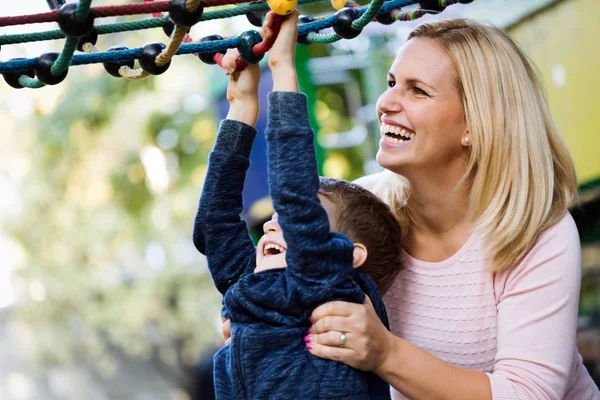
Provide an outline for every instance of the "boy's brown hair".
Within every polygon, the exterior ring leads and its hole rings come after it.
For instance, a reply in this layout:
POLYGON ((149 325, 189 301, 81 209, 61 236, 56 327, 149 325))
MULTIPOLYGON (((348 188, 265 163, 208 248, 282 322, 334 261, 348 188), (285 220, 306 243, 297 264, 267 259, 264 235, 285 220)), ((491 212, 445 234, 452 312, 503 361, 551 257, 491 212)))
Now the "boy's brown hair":
POLYGON ((390 288, 398 272, 402 269, 401 254, 401 227, 388 205, 372 193, 358 185, 338 179, 321 177, 319 194, 325 197, 335 205, 334 221, 336 226, 331 227, 332 231, 339 232, 347 236, 353 243, 362 243, 367 249, 367 258, 365 262, 359 269, 370 276, 383 294, 390 288))

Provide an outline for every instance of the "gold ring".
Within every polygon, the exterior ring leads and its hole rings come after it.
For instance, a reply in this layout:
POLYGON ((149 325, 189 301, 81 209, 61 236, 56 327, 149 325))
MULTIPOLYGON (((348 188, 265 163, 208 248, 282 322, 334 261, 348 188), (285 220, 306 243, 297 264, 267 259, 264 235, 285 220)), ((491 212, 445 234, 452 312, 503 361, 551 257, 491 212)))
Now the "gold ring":
POLYGON ((347 333, 345 332, 341 332, 340 343, 339 342, 339 347, 344 347, 346 345, 347 337, 347 333))

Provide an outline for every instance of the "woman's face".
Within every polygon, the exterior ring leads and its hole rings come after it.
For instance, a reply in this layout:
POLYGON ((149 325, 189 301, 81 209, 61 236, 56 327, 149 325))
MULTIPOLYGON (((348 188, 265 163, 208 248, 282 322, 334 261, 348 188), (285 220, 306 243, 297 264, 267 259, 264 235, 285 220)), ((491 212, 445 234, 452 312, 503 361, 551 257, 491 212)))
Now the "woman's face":
POLYGON ((412 176, 425 172, 440 174, 440 168, 449 173, 448 167, 464 171, 467 153, 460 140, 467 134, 464 111, 456 82, 456 73, 450 58, 443 49, 430 39, 413 38, 402 47, 388 74, 388 89, 379 98, 377 106, 381 137, 377 160, 382 167, 405 176, 410 180, 412 176))

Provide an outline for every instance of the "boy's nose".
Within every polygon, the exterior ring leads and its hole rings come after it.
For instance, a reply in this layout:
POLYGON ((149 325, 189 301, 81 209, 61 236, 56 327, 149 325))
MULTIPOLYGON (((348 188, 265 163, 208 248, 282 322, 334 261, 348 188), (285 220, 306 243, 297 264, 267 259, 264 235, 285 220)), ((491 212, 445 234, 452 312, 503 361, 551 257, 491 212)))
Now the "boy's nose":
POLYGON ((263 225, 263 230, 265 234, 268 232, 276 232, 280 231, 280 227, 277 221, 273 219, 272 219, 268 221, 263 225))

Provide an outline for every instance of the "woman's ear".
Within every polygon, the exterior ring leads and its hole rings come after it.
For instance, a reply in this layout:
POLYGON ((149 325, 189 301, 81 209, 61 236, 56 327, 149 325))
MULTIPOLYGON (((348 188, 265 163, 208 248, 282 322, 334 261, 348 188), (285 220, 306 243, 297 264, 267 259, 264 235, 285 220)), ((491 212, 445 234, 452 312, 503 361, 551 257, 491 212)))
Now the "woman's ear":
POLYGON ((367 258, 368 254, 367 248, 361 243, 354 243, 353 258, 353 268, 358 268, 364 264, 367 258))

